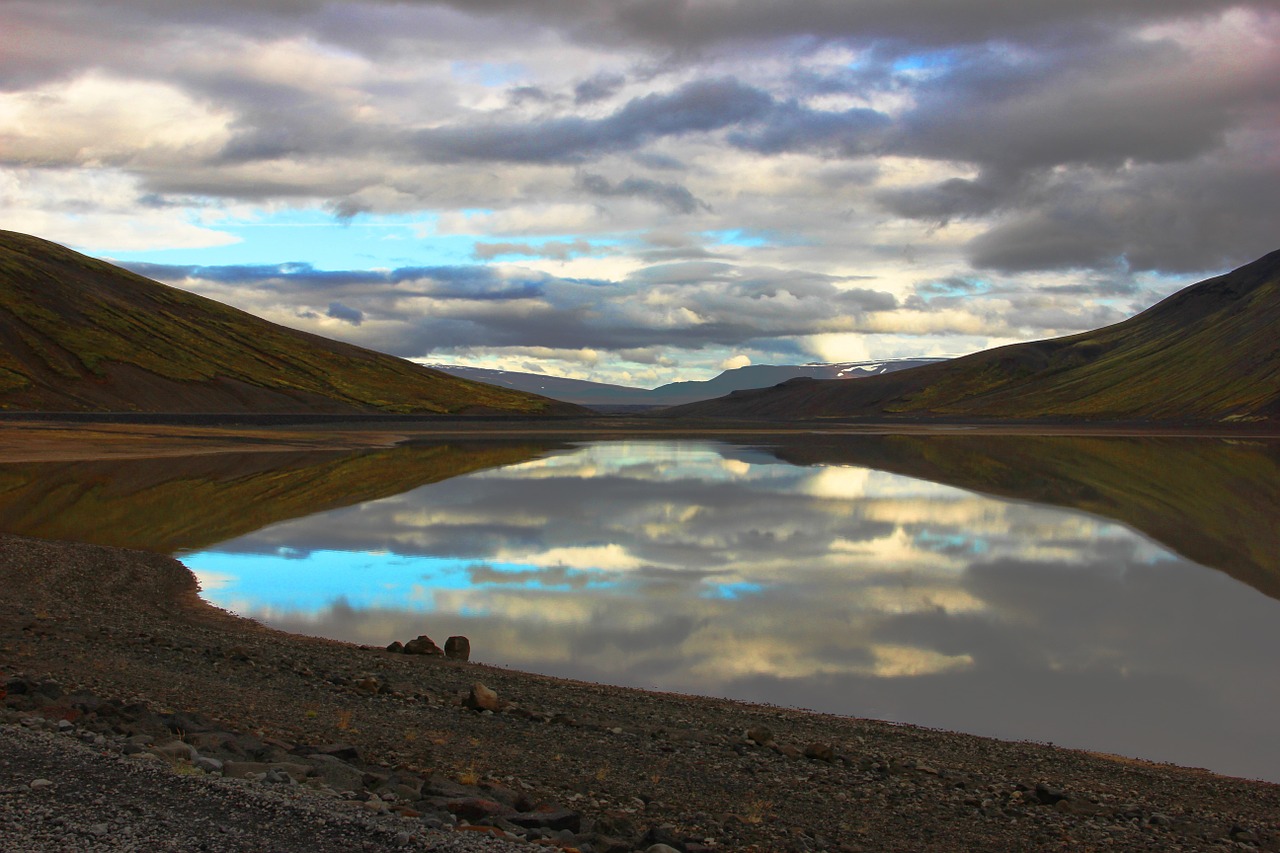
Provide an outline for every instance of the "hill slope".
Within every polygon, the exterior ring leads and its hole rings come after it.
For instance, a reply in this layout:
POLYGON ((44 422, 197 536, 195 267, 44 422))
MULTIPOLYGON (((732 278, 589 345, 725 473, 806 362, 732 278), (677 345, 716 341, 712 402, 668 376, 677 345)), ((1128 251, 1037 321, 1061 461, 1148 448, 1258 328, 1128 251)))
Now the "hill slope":
POLYGON ((54 411, 228 412, 347 412, 563 414, 580 411, 574 406, 523 393, 448 376, 401 359, 276 325, 229 306, 153 281, 38 238, 0 230, 0 409, 54 411))
POLYGON ((759 391, 740 392, 718 400, 671 409, 672 415, 779 418, 849 416, 958 417, 1013 419, 1051 418, 1081 420, 1232 421, 1280 420, 1280 251, 1231 272, 1188 287, 1123 323, 1072 336, 993 349, 943 363, 850 383, 798 381, 759 391))

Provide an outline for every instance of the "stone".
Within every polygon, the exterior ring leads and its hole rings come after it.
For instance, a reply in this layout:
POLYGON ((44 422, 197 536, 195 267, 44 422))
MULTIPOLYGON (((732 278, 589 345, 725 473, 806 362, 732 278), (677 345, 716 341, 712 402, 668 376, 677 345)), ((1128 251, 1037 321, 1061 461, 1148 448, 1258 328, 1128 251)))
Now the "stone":
POLYGON ((788 744, 783 745, 771 744, 772 748, 785 757, 792 759, 797 759, 801 757, 802 753, 798 748, 792 745, 788 744))
POLYGON ((681 851, 676 848, 664 843, 658 843, 645 848, 644 853, 681 853, 681 851))
POLYGON ((425 635, 420 635, 403 646, 403 654, 416 655, 444 656, 444 652, 430 638, 425 635))
POLYGON ((444 648, 444 653, 446 658, 455 660, 468 661, 470 654, 470 646, 469 639, 464 636, 451 636, 446 641, 444 648))
POLYGON ((820 742, 814 742, 806 746, 804 752, 806 758, 827 762, 831 762, 834 758, 834 750, 831 744, 820 742))
MULTIPOLYGON (((648 853, 656 847, 660 848, 665 847, 678 853, 683 850, 683 843, 681 839, 676 833, 674 828, 670 826, 651 826, 641 839, 640 844, 648 853)), ((659 853, 664 852, 660 849, 659 853)))
POLYGON ((767 726, 755 726, 748 729, 745 734, 747 739, 761 746, 765 745, 773 741, 773 733, 767 726))
POLYGON ((289 774, 278 768, 270 768, 263 777, 263 781, 267 783, 292 785, 297 784, 296 780, 289 774))
POLYGON ((581 828, 581 816, 578 812, 566 809, 555 809, 551 810, 529 812, 507 816, 507 820, 516 826, 528 829, 537 828, 549 829, 554 831, 565 830, 575 833, 579 832, 581 828))
POLYGON ((55 783, 47 779, 39 778, 30 782, 28 786, 31 790, 38 790, 50 787, 55 783))
POLYGON ((611 812, 598 816, 594 822, 593 831, 606 836, 623 839, 633 839, 639 834, 639 830, 634 821, 629 815, 619 812, 611 812))
POLYGON ((464 706, 473 710, 497 712, 502 709, 502 702, 495 691, 491 690, 481 683, 476 682, 471 687, 467 696, 463 701, 464 706))
POLYGON ((322 745, 299 745, 292 750, 293 754, 300 756, 328 756, 344 762, 357 762, 361 760, 358 748, 352 745, 344 743, 333 743, 322 745))
POLYGON ((217 759, 209 757, 200 757, 195 761, 194 766, 210 774, 221 774, 223 767, 223 762, 217 759))
POLYGON ((476 797, 450 800, 444 804, 447 810, 459 818, 473 822, 481 819, 499 816, 511 815, 512 810, 498 802, 476 797))
POLYGON ((151 751, 161 757, 173 760, 183 760, 194 762, 199 756, 198 751, 191 745, 182 741, 175 740, 151 747, 151 751))
POLYGON ((1066 799, 1066 795, 1062 791, 1043 782, 1038 782, 1035 787, 1035 796, 1041 804, 1050 805, 1055 804, 1062 800, 1066 799))
POLYGON ((391 642, 386 648, 386 651, 393 653, 404 653, 404 646, 399 640, 391 642))
POLYGON ((306 764, 279 762, 266 763, 258 762, 248 762, 226 761, 223 767, 223 775, 227 778, 247 778, 264 775, 274 770, 287 774, 297 780, 305 779, 312 768, 306 764))

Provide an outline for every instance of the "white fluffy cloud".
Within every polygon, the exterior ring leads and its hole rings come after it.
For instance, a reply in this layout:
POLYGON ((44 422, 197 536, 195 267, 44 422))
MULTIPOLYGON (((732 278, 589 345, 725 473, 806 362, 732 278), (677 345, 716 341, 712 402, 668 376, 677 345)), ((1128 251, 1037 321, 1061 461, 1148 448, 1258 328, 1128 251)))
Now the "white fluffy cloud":
MULTIPOLYGON (((0 223, 104 254, 216 246, 235 242, 218 211, 328 210, 339 224, 368 215, 417 215, 435 222, 434 235, 472 247, 459 256, 483 274, 494 264, 557 280, 548 313, 415 302, 364 306, 354 292, 248 283, 220 294, 253 311, 270 301, 277 319, 321 315, 332 301, 363 314, 361 324, 335 323, 374 347, 422 356, 425 343, 408 343, 431 318, 455 323, 438 347, 472 347, 495 358, 536 348, 600 350, 600 379, 632 371, 666 379, 738 356, 758 362, 841 352, 880 356, 948 352, 1081 329, 1145 306, 1177 284, 1251 260, 1276 246, 1280 181, 1280 14, 1268 0, 1086 3, 921 2, 562 2, 177 2, 10 3, 0 9, 0 171, 0 223), (800 288, 747 294, 734 279, 759 281, 762 268, 800 288), (921 289, 964 278, 984 286, 944 298, 911 298, 921 289), (896 299, 849 310, 837 294, 858 290, 896 299), (667 281, 673 271, 708 270, 702 279, 667 281), (586 331, 554 340, 557 325, 586 331)), ((253 263, 309 262, 305 247, 291 245, 253 263)), ((398 266, 439 264, 424 243, 408 248, 398 266)))

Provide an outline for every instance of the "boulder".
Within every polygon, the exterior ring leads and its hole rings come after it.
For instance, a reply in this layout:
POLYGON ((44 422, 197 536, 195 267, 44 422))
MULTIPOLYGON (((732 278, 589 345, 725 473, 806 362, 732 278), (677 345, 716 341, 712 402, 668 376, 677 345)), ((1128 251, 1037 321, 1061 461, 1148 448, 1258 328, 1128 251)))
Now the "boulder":
POLYGON ((473 710, 497 712, 502 709, 503 703, 498 694, 481 683, 476 682, 471 687, 467 696, 463 701, 464 706, 473 710))
POLYGON ((425 635, 419 635, 418 637, 404 644, 403 650, 403 654, 418 655, 443 656, 444 652, 430 638, 425 635))
POLYGON ((444 653, 447 658, 455 660, 468 661, 470 654, 470 644, 468 638, 464 636, 451 636, 446 641, 444 648, 444 653))
POLYGON ((804 756, 811 759, 829 762, 833 761, 834 757, 834 750, 831 744, 820 742, 814 742, 806 746, 804 752, 804 756))

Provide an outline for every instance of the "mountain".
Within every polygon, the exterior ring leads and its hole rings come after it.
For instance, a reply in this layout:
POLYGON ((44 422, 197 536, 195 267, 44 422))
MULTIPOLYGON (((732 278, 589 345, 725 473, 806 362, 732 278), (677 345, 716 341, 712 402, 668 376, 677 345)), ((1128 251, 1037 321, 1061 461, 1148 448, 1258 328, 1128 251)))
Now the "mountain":
POLYGON ((473 381, 547 396, 559 400, 585 406, 642 406, 651 405, 644 398, 649 392, 645 389, 541 374, 445 364, 429 364, 429 368, 473 381))
POLYGON ((648 389, 528 373, 462 366, 433 364, 431 368, 464 378, 540 394, 589 407, 662 407, 710 399, 738 390, 768 387, 795 378, 844 379, 868 377, 938 362, 944 359, 916 358, 832 364, 778 365, 753 365, 727 370, 710 380, 676 382, 648 389))
POLYGON ((159 283, 35 237, 0 230, 0 409, 58 412, 111 411, 229 413, 264 412, 353 413, 492 413, 531 415, 580 413, 578 407, 524 393, 459 379, 398 358, 280 326, 225 305, 159 283))
POLYGON ((725 418, 778 418, 849 417, 1102 420, 1127 421, 1255 422, 1280 419, 1280 251, 1231 272, 1187 287, 1149 309, 1119 324, 1068 337, 1003 347, 936 364, 853 383, 795 381, 764 390, 739 392, 718 400, 672 409, 671 415, 725 418))

